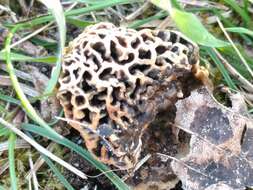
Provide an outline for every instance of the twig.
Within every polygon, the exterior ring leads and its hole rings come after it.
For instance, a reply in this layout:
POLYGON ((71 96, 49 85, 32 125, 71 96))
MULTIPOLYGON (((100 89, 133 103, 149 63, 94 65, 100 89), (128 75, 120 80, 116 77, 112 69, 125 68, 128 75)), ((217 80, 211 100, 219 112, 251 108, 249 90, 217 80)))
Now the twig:
POLYGON ((248 71, 251 75, 253 78, 253 72, 251 68, 250 68, 248 64, 244 58, 241 54, 237 47, 235 45, 226 31, 223 25, 218 17, 216 17, 218 23, 221 29, 225 35, 228 40, 229 41, 236 52, 244 65, 247 69, 248 71))
POLYGON ((84 179, 88 179, 87 178, 86 174, 85 174, 81 171, 77 169, 68 163, 56 156, 52 153, 50 152, 35 141, 25 134, 20 130, 13 125, 5 121, 4 119, 0 118, 0 123, 5 126, 9 129, 15 133, 23 139, 25 140, 30 144, 37 150, 40 152, 53 160, 66 168, 75 174, 84 179))

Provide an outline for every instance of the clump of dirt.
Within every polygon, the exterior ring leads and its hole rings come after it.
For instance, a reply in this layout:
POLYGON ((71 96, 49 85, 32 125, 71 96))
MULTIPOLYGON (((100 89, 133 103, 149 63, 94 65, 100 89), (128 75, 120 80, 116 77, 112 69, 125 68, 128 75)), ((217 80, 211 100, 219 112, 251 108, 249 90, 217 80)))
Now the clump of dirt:
MULTIPOLYGON (((88 189, 93 189, 96 187, 99 189, 104 188, 109 190, 113 190, 114 188, 112 184, 110 182, 106 177, 102 175, 96 178, 89 178, 88 180, 84 179, 81 178, 76 175, 68 170, 64 170, 66 171, 64 173, 66 178, 75 189, 83 189, 81 188, 88 189)), ((86 174, 90 176, 95 176, 100 174, 101 172, 99 171, 88 162, 75 152, 71 152, 70 154, 69 163, 80 170, 86 174)), ((80 136, 74 132, 75 136, 72 140, 73 141, 81 145, 82 144, 84 143, 80 136)), ((73 138, 73 133, 72 136, 73 138)))
POLYGON ((149 127, 145 132, 143 136, 143 150, 140 157, 145 157, 146 155, 151 154, 151 156, 135 173, 133 177, 129 178, 126 182, 136 190, 143 189, 155 189, 159 190, 166 189, 182 189, 179 187, 174 188, 179 182, 177 177, 172 170, 170 165, 172 160, 162 157, 159 153, 173 157, 177 157, 178 154, 182 148, 186 147, 189 141, 189 135, 183 132, 179 132, 178 130, 173 127, 172 123, 174 122, 176 110, 175 106, 172 106, 158 113, 157 118, 149 127), (179 135, 180 133, 180 139, 178 135, 179 135))
MULTIPOLYGON (((113 186, 108 179, 104 176, 103 175, 96 178, 89 178, 88 180, 80 178, 73 173, 66 170, 65 171, 65 176, 73 187, 76 189, 83 189, 81 188, 88 189, 93 189, 96 187, 99 189, 104 189, 113 190, 114 188, 113 186)), ((77 154, 75 153, 71 153, 71 156, 69 162, 71 164, 88 175, 95 176, 101 173, 97 170, 87 161, 77 154)))

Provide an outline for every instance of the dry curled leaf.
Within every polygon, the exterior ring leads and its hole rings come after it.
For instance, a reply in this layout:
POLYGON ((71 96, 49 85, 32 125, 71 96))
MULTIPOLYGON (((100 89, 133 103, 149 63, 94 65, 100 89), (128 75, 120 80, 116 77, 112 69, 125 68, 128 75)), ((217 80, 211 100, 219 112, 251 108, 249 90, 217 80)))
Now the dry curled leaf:
POLYGON ((244 189, 253 185, 253 161, 253 149, 252 145, 253 141, 253 134, 252 121, 245 116, 245 104, 242 98, 239 94, 231 94, 232 108, 227 108, 219 104, 215 100, 210 94, 207 89, 202 87, 192 92, 188 98, 181 100, 176 103, 177 110, 175 124, 185 131, 189 131, 192 135, 190 142, 190 150, 188 154, 179 161, 172 161, 172 167, 174 171, 182 181, 184 189, 189 190, 198 190, 205 189, 212 190, 217 189, 221 190, 228 189, 244 189))

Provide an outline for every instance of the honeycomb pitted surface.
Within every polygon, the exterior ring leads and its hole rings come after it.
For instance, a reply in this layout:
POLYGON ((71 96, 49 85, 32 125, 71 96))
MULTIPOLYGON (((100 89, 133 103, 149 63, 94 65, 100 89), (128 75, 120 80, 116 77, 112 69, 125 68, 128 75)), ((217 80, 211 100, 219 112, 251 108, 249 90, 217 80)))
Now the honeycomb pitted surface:
POLYGON ((70 125, 79 131, 85 142, 88 149, 96 158, 105 163, 114 165, 120 168, 131 168, 137 163, 141 150, 142 143, 141 138, 143 132, 154 119, 159 111, 165 109, 179 99, 184 97, 184 89, 190 76, 194 74, 198 68, 198 46, 179 33, 174 31, 156 31, 145 29, 138 31, 131 29, 119 28, 109 23, 100 23, 86 28, 82 34, 72 41, 66 49, 62 66, 62 73, 59 80, 59 88, 57 96, 64 109, 65 117, 76 122, 70 122, 70 125))

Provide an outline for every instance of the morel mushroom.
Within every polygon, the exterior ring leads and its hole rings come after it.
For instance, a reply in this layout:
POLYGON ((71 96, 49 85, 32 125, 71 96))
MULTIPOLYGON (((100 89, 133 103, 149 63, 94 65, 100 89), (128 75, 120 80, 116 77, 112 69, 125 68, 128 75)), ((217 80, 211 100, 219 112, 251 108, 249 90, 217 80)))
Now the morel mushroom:
POLYGON ((199 68, 198 63, 198 46, 192 42, 181 34, 174 31, 154 31, 147 29, 138 31, 131 29, 119 28, 109 23, 100 23, 86 28, 85 31, 70 43, 66 50, 62 67, 62 73, 59 80, 59 88, 58 97, 65 113, 65 117, 71 120, 70 125, 80 132, 85 141, 87 148, 96 158, 105 163, 109 164, 122 168, 132 168, 136 163, 140 154, 142 143, 141 139, 143 132, 154 119, 159 111, 165 109, 176 102, 179 98, 183 98, 187 91, 189 82, 199 68))

